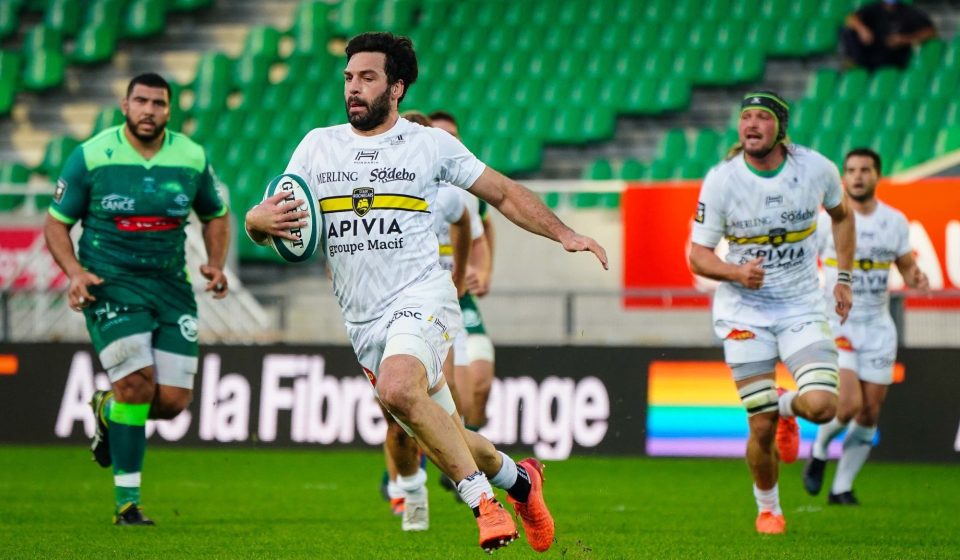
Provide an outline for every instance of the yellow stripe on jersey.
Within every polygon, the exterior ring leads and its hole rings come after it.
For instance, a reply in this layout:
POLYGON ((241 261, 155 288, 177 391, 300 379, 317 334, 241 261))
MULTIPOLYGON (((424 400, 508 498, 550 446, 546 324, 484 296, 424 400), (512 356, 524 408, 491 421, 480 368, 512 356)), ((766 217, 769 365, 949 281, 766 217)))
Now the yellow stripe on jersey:
MULTIPOLYGON (((371 209, 395 210, 399 210, 419 212, 427 212, 429 207, 426 201, 420 198, 406 195, 396 194, 375 194, 371 209)), ((320 200, 320 206, 322 213, 331 213, 349 211, 353 210, 352 195, 331 197, 320 200)))
POLYGON ((790 232, 783 230, 779 232, 771 230, 770 234, 752 237, 744 237, 726 236, 728 242, 740 245, 749 244, 768 244, 779 245, 783 243, 795 243, 806 239, 816 231, 817 223, 813 222, 810 227, 800 231, 792 231, 790 232))
POLYGON ((452 245, 445 244, 439 246, 439 256, 452 256, 454 251, 452 245))
MULTIPOLYGON (((861 259, 852 261, 854 268, 865 271, 874 270, 889 270, 891 266, 892 262, 888 261, 875 261, 871 259, 861 259)), ((838 263, 836 259, 832 258, 828 258, 823 261, 823 265, 830 267, 837 267, 838 263)))

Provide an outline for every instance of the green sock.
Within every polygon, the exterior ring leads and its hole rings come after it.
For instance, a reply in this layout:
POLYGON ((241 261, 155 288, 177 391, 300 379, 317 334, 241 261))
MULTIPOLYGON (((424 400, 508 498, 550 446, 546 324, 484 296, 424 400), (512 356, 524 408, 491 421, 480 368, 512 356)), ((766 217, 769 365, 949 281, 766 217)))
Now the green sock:
POLYGON ((140 479, 146 443, 145 426, 151 404, 133 404, 114 401, 110 404, 107 418, 110 432, 110 451, 113 467, 116 504, 118 509, 128 503, 140 504, 140 479))

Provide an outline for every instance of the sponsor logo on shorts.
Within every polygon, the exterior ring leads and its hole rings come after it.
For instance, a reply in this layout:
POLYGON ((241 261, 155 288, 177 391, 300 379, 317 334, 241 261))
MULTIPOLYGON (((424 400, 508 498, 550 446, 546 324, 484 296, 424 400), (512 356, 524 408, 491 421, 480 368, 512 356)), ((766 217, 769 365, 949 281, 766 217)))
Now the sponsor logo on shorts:
POLYGON ((374 198, 374 189, 370 187, 361 187, 353 189, 352 200, 352 207, 355 213, 361 217, 365 216, 370 210, 372 206, 374 198))
POLYGON ((445 340, 449 340, 449 334, 447 331, 447 326, 437 317, 432 315, 428 317, 427 321, 433 324, 439 331, 444 339, 445 340))
POLYGON ((199 332, 197 319, 190 315, 185 314, 180 317, 177 322, 179 326, 181 334, 185 339, 191 342, 197 342, 199 332))
POLYGON ((415 311, 416 308, 404 308, 394 312, 392 317, 390 321, 388 322, 387 326, 388 330, 396 320, 403 318, 412 318, 418 320, 423 320, 422 313, 419 311, 415 311))
POLYGON ((871 366, 876 369, 884 369, 892 367, 895 361, 893 357, 879 357, 871 360, 871 366))
POLYGON ((756 334, 749 330, 732 329, 725 338, 728 340, 747 340, 756 338, 756 334))
POLYGON ((135 200, 129 197, 113 193, 103 197, 101 200, 101 207, 105 210, 116 212, 131 212, 135 210, 135 200))
POLYGON ((376 387, 376 377, 372 371, 366 368, 361 366, 364 373, 367 378, 373 387, 376 387))
POLYGON ((847 351, 851 352, 855 350, 851 341, 846 337, 843 336, 835 338, 835 343, 838 350, 847 351))

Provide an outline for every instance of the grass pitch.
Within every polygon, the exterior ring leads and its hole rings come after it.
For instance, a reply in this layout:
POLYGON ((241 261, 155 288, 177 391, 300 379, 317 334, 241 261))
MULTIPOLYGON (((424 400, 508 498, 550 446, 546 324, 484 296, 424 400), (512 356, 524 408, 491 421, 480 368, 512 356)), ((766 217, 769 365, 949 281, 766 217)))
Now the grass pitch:
MULTIPOLYGON (((174 448, 148 449, 143 491, 146 513, 157 522, 156 528, 111 526, 113 504, 110 472, 95 465, 84 448, 1 446, 0 455, 0 558, 96 558, 184 558, 451 559, 485 557, 477 545, 477 531, 471 513, 438 486, 435 468, 430 471, 431 529, 426 533, 404 534, 377 492, 383 462, 378 453, 313 450, 217 450, 174 448)), ((960 554, 960 469, 955 465, 868 464, 856 485, 861 507, 826 506, 825 494, 812 499, 802 491, 800 463, 781 469, 781 498, 788 522, 787 536, 757 536, 753 530, 755 509, 748 472, 742 461, 621 458, 575 458, 547 464, 546 496, 556 520, 557 539, 552 549, 541 555, 532 551, 523 539, 494 555, 501 558, 619 559, 624 558, 804 558, 957 558, 960 554)))

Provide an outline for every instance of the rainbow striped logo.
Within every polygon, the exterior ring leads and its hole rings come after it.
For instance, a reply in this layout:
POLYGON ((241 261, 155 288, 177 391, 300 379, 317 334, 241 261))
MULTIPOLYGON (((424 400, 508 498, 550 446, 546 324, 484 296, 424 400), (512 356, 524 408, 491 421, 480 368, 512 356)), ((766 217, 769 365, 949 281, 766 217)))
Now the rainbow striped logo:
MULTIPOLYGON (((729 369, 725 363, 717 361, 655 361, 650 363, 648 374, 648 400, 646 454, 653 456, 744 457, 748 432, 747 416, 741 404, 729 369)), ((817 426, 799 418, 801 433, 800 458, 808 457, 810 447, 816 435, 817 426)), ((796 388, 795 381, 781 363, 776 370, 777 385, 791 390, 796 388)), ((839 457, 842 447, 842 434, 830 444, 830 457, 839 457)), ((896 364, 894 378, 896 383, 902 381, 904 372, 902 364, 896 364)))

